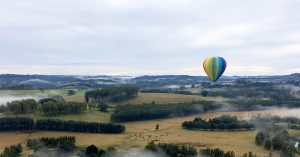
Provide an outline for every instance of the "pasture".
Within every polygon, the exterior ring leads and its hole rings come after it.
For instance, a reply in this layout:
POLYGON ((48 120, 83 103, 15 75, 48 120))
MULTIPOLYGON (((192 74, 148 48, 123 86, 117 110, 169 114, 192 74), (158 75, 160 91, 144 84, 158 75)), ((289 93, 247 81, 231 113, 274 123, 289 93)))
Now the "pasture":
MULTIPOLYGON (((206 118, 227 114, 236 115, 243 119, 247 119, 247 112, 220 112, 215 113, 210 113, 186 117, 175 118, 154 120, 137 122, 124 123, 127 129, 125 133, 120 135, 80 133, 64 132, 58 132, 46 131, 29 134, 20 132, 6 132, 0 133, 0 152, 7 146, 18 143, 25 144, 27 138, 31 138, 48 136, 52 137, 65 136, 76 136, 77 140, 77 146, 84 147, 91 144, 95 144, 102 148, 106 148, 110 146, 113 146, 121 150, 132 148, 142 148, 149 142, 153 140, 157 142, 168 142, 194 146, 199 150, 207 147, 214 148, 218 147, 228 151, 232 150, 239 156, 250 151, 255 152, 255 154, 262 156, 270 154, 269 152, 255 145, 254 141, 257 131, 195 131, 182 129, 180 124, 184 121, 191 120, 198 116, 206 118), (156 123, 160 125, 160 130, 155 130, 156 123)), ((254 115, 272 113, 271 111, 259 112, 253 112, 250 113, 254 115)), ((292 135, 300 135, 300 131, 292 130, 294 131, 290 131, 292 135)), ((276 152, 272 155, 276 156, 276 152)), ((81 118, 85 120, 85 117, 81 118)))
MULTIPOLYGON (((22 143, 24 147, 28 138, 47 137, 70 136, 75 136, 77 140, 77 146, 81 148, 94 144, 102 148, 106 148, 112 146, 120 150, 125 150, 131 148, 144 148, 146 144, 152 141, 159 142, 174 143, 194 146, 199 150, 206 147, 213 148, 220 148, 226 151, 233 151, 239 156, 240 156, 251 151, 257 155, 262 156, 266 156, 270 153, 261 147, 256 146, 254 141, 257 131, 200 131, 186 130, 181 127, 182 122, 192 120, 196 117, 202 117, 207 119, 217 117, 226 114, 236 116, 240 119, 249 120, 252 116, 265 115, 269 115, 296 116, 299 110, 277 109, 273 110, 258 111, 242 112, 213 112, 185 117, 162 119, 136 122, 124 123, 126 127, 126 133, 117 135, 113 134, 101 134, 81 133, 44 131, 32 133, 14 132, 0 132, 0 152, 4 151, 4 148, 13 144, 22 143), (155 130, 156 124, 159 124, 160 128, 159 130, 155 130)), ((137 97, 120 103, 110 103, 111 107, 118 104, 138 104, 155 102, 160 104, 187 102, 203 100, 210 101, 225 101, 226 99, 218 97, 205 97, 193 95, 185 95, 165 93, 139 93, 137 97)), ((39 90, 7 90, 0 93, 0 97, 10 96, 19 97, 30 96, 34 97, 54 95, 60 95, 64 97, 66 101, 75 101, 82 102, 83 100, 84 90, 79 90, 74 96, 68 96, 67 90, 47 90, 43 91, 39 90)), ((75 114, 55 116, 45 116, 38 113, 27 114, 17 116, 27 116, 34 119, 47 118, 53 118, 67 120, 106 122, 110 122, 110 116, 114 108, 110 108, 110 112, 88 111, 81 114, 75 114)), ((290 130, 290 133, 295 136, 300 136, 300 131, 290 130)), ((26 148, 25 149, 23 155, 24 157, 29 155, 32 151, 26 148)), ((275 151, 272 155, 276 157, 275 151)), ((3 113, 0 117, 6 116, 3 113)))

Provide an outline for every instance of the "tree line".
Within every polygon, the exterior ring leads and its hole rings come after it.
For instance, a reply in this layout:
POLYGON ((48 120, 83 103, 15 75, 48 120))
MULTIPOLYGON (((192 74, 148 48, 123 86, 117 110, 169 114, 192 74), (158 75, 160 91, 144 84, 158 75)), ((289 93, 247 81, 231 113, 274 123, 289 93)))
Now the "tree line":
POLYGON ((154 142, 150 142, 150 143, 146 145, 145 149, 148 150, 155 152, 163 151, 164 152, 170 157, 194 157, 198 155, 197 151, 194 147, 188 146, 180 145, 169 143, 163 143, 155 144, 154 142))
MULTIPOLYGON (((193 157, 198 156, 198 153, 200 156, 217 157, 234 157, 236 156, 234 152, 232 151, 227 151, 227 152, 219 148, 212 148, 214 149, 209 148, 201 149, 199 152, 199 154, 195 148, 196 147, 180 145, 176 144, 168 143, 160 143, 156 144, 153 142, 149 142, 145 147, 145 149, 150 151, 157 152, 164 152, 167 156, 172 157, 193 157)), ((251 152, 247 153, 246 153, 241 157, 257 157, 251 152)))
POLYGON ((3 106, 3 111, 7 111, 18 114, 25 113, 31 113, 36 111, 38 107, 38 103, 33 99, 26 99, 24 100, 18 100, 10 102, 8 102, 6 106, 3 106))
POLYGON ((47 115, 52 115, 69 114, 74 114, 81 113, 87 110, 87 105, 86 103, 74 102, 48 102, 41 105, 41 112, 47 115))
POLYGON ((153 102, 153 103, 138 105, 133 105, 129 104, 125 105, 121 105, 117 106, 114 112, 111 117, 111 120, 115 122, 120 122, 135 121, 146 120, 155 119, 166 118, 172 116, 174 117, 183 116, 200 113, 217 109, 221 108, 221 104, 214 104, 213 102, 205 101, 198 101, 196 102, 185 103, 169 104, 157 104, 153 102))
POLYGON ((125 129, 124 125, 119 124, 107 123, 92 122, 76 121, 70 121, 72 120, 66 121, 62 120, 50 119, 42 119, 36 121, 36 129, 41 130, 46 130, 63 131, 80 132, 99 133, 115 133, 115 134, 119 133, 123 133, 125 130, 125 129))
POLYGON ((3 153, 0 154, 0 157, 19 157, 23 151, 23 146, 22 148, 21 144, 16 144, 18 145, 13 145, 9 147, 7 147, 5 148, 3 153))
POLYGON ((5 118, 0 118, 0 131, 17 131, 28 130, 32 130, 34 127, 34 120, 30 118, 24 117, 3 117, 5 118))
POLYGON ((188 129, 192 129, 211 130, 232 130, 247 129, 245 130, 253 129, 255 126, 252 124, 246 121, 242 120, 238 120, 236 116, 224 115, 219 117, 211 119, 210 118, 207 122, 205 119, 200 118, 196 118, 192 121, 186 121, 182 123, 182 127, 188 129))
POLYGON ((46 115, 53 115, 70 114, 74 114, 81 113, 87 110, 88 106, 92 106, 90 104, 77 102, 71 102, 59 101, 55 98, 44 98, 46 99, 42 99, 38 102, 33 99, 27 99, 8 102, 7 105, 0 106, 0 112, 5 112, 17 114, 21 114, 32 113, 38 111, 46 115))
POLYGON ((136 97, 138 93, 138 89, 132 86, 121 86, 119 87, 112 87, 99 89, 88 91, 85 94, 85 102, 90 102, 90 101, 94 102, 101 101, 108 101, 117 102, 135 97, 136 97))
POLYGON ((123 133, 125 130, 125 126, 120 124, 106 123, 93 122, 75 121, 68 121, 52 119, 45 119, 37 120, 35 123, 33 119, 24 117, 6 117, 4 118, 0 118, 0 131, 26 131, 35 129, 38 130, 64 131, 75 132, 101 133, 115 133, 113 134, 123 133))
POLYGON ((192 93, 193 92, 183 90, 179 90, 163 89, 144 89, 139 91, 142 93, 171 93, 176 94, 191 95, 197 95, 192 93))
POLYGON ((216 157, 235 157, 235 153, 232 151, 225 152, 224 150, 217 148, 213 149, 207 148, 208 149, 204 149, 200 150, 200 152, 201 156, 216 157))
POLYGON ((44 137, 36 139, 29 139, 27 140, 26 145, 28 148, 37 150, 38 149, 41 147, 55 148, 58 147, 65 150, 70 150, 74 148, 75 148, 76 140, 74 136, 63 136, 61 137, 56 137, 58 138, 50 137, 44 137))

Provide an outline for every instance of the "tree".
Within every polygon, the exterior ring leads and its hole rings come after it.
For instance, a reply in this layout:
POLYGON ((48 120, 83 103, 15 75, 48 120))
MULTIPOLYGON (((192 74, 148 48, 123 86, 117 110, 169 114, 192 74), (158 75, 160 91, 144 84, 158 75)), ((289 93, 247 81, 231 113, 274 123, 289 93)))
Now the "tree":
POLYGON ((94 154, 98 154, 98 149, 95 145, 91 145, 87 147, 85 151, 85 154, 89 156, 94 154))
POLYGON ((276 150, 281 151, 284 147, 285 143, 283 138, 280 136, 277 135, 273 138, 272 143, 273 149, 276 150))
POLYGON ((103 112, 107 112, 108 106, 108 104, 103 101, 100 101, 98 104, 98 106, 99 110, 103 112))
POLYGON ((209 95, 208 94, 209 92, 205 90, 201 92, 201 95, 205 97, 209 95))
POLYGON ((39 88, 40 91, 43 95, 45 90, 44 88, 39 88))
POLYGON ((159 124, 157 124, 155 130, 159 130, 160 127, 159 124))
POLYGON ((154 142, 152 142, 148 143, 145 147, 145 149, 152 151, 154 151, 154 152, 158 150, 158 149, 154 142))
POLYGON ((6 147, 3 153, 1 155, 0 153, 0 157, 19 157, 21 154, 23 150, 22 146, 20 145, 22 144, 17 144, 19 145, 13 145, 9 147, 6 147))
POLYGON ((264 147, 265 149, 270 150, 272 147, 272 141, 269 139, 268 138, 265 142, 264 147))
POLYGON ((71 96, 75 94, 77 92, 73 90, 68 90, 68 96, 71 96))
POLYGON ((267 137, 266 138, 266 133, 265 133, 261 131, 262 132, 258 132, 258 134, 257 134, 255 139, 255 143, 260 146, 261 145, 263 144, 267 137))
POLYGON ((0 105, 0 113, 3 113, 7 111, 7 106, 3 105, 0 105))
POLYGON ((87 147, 85 151, 85 155, 88 157, 99 157, 103 156, 106 152, 106 151, 102 149, 98 149, 98 147, 94 145, 91 145, 87 147))
POLYGON ((61 140, 59 143, 59 148, 60 148, 66 151, 72 150, 75 146, 75 143, 69 140, 61 140))

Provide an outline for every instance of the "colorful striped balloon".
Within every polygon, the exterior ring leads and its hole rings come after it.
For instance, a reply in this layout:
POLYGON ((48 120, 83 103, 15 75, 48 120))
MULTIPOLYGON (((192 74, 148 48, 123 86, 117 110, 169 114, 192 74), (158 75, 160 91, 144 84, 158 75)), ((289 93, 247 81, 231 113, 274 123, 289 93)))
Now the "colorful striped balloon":
POLYGON ((208 57, 204 60, 203 67, 206 73, 210 79, 210 80, 215 81, 216 81, 221 77, 224 72, 226 68, 227 64, 224 58, 220 57, 208 57))

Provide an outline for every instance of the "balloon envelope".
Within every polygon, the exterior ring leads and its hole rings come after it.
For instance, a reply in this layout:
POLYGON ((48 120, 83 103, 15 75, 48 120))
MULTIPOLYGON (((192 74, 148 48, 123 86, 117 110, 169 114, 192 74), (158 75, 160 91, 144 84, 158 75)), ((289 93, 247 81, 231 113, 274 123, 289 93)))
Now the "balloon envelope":
POLYGON ((227 64, 224 58, 220 57, 208 57, 204 60, 203 67, 206 73, 210 79, 210 80, 215 81, 216 81, 221 77, 224 72, 226 68, 227 64))

